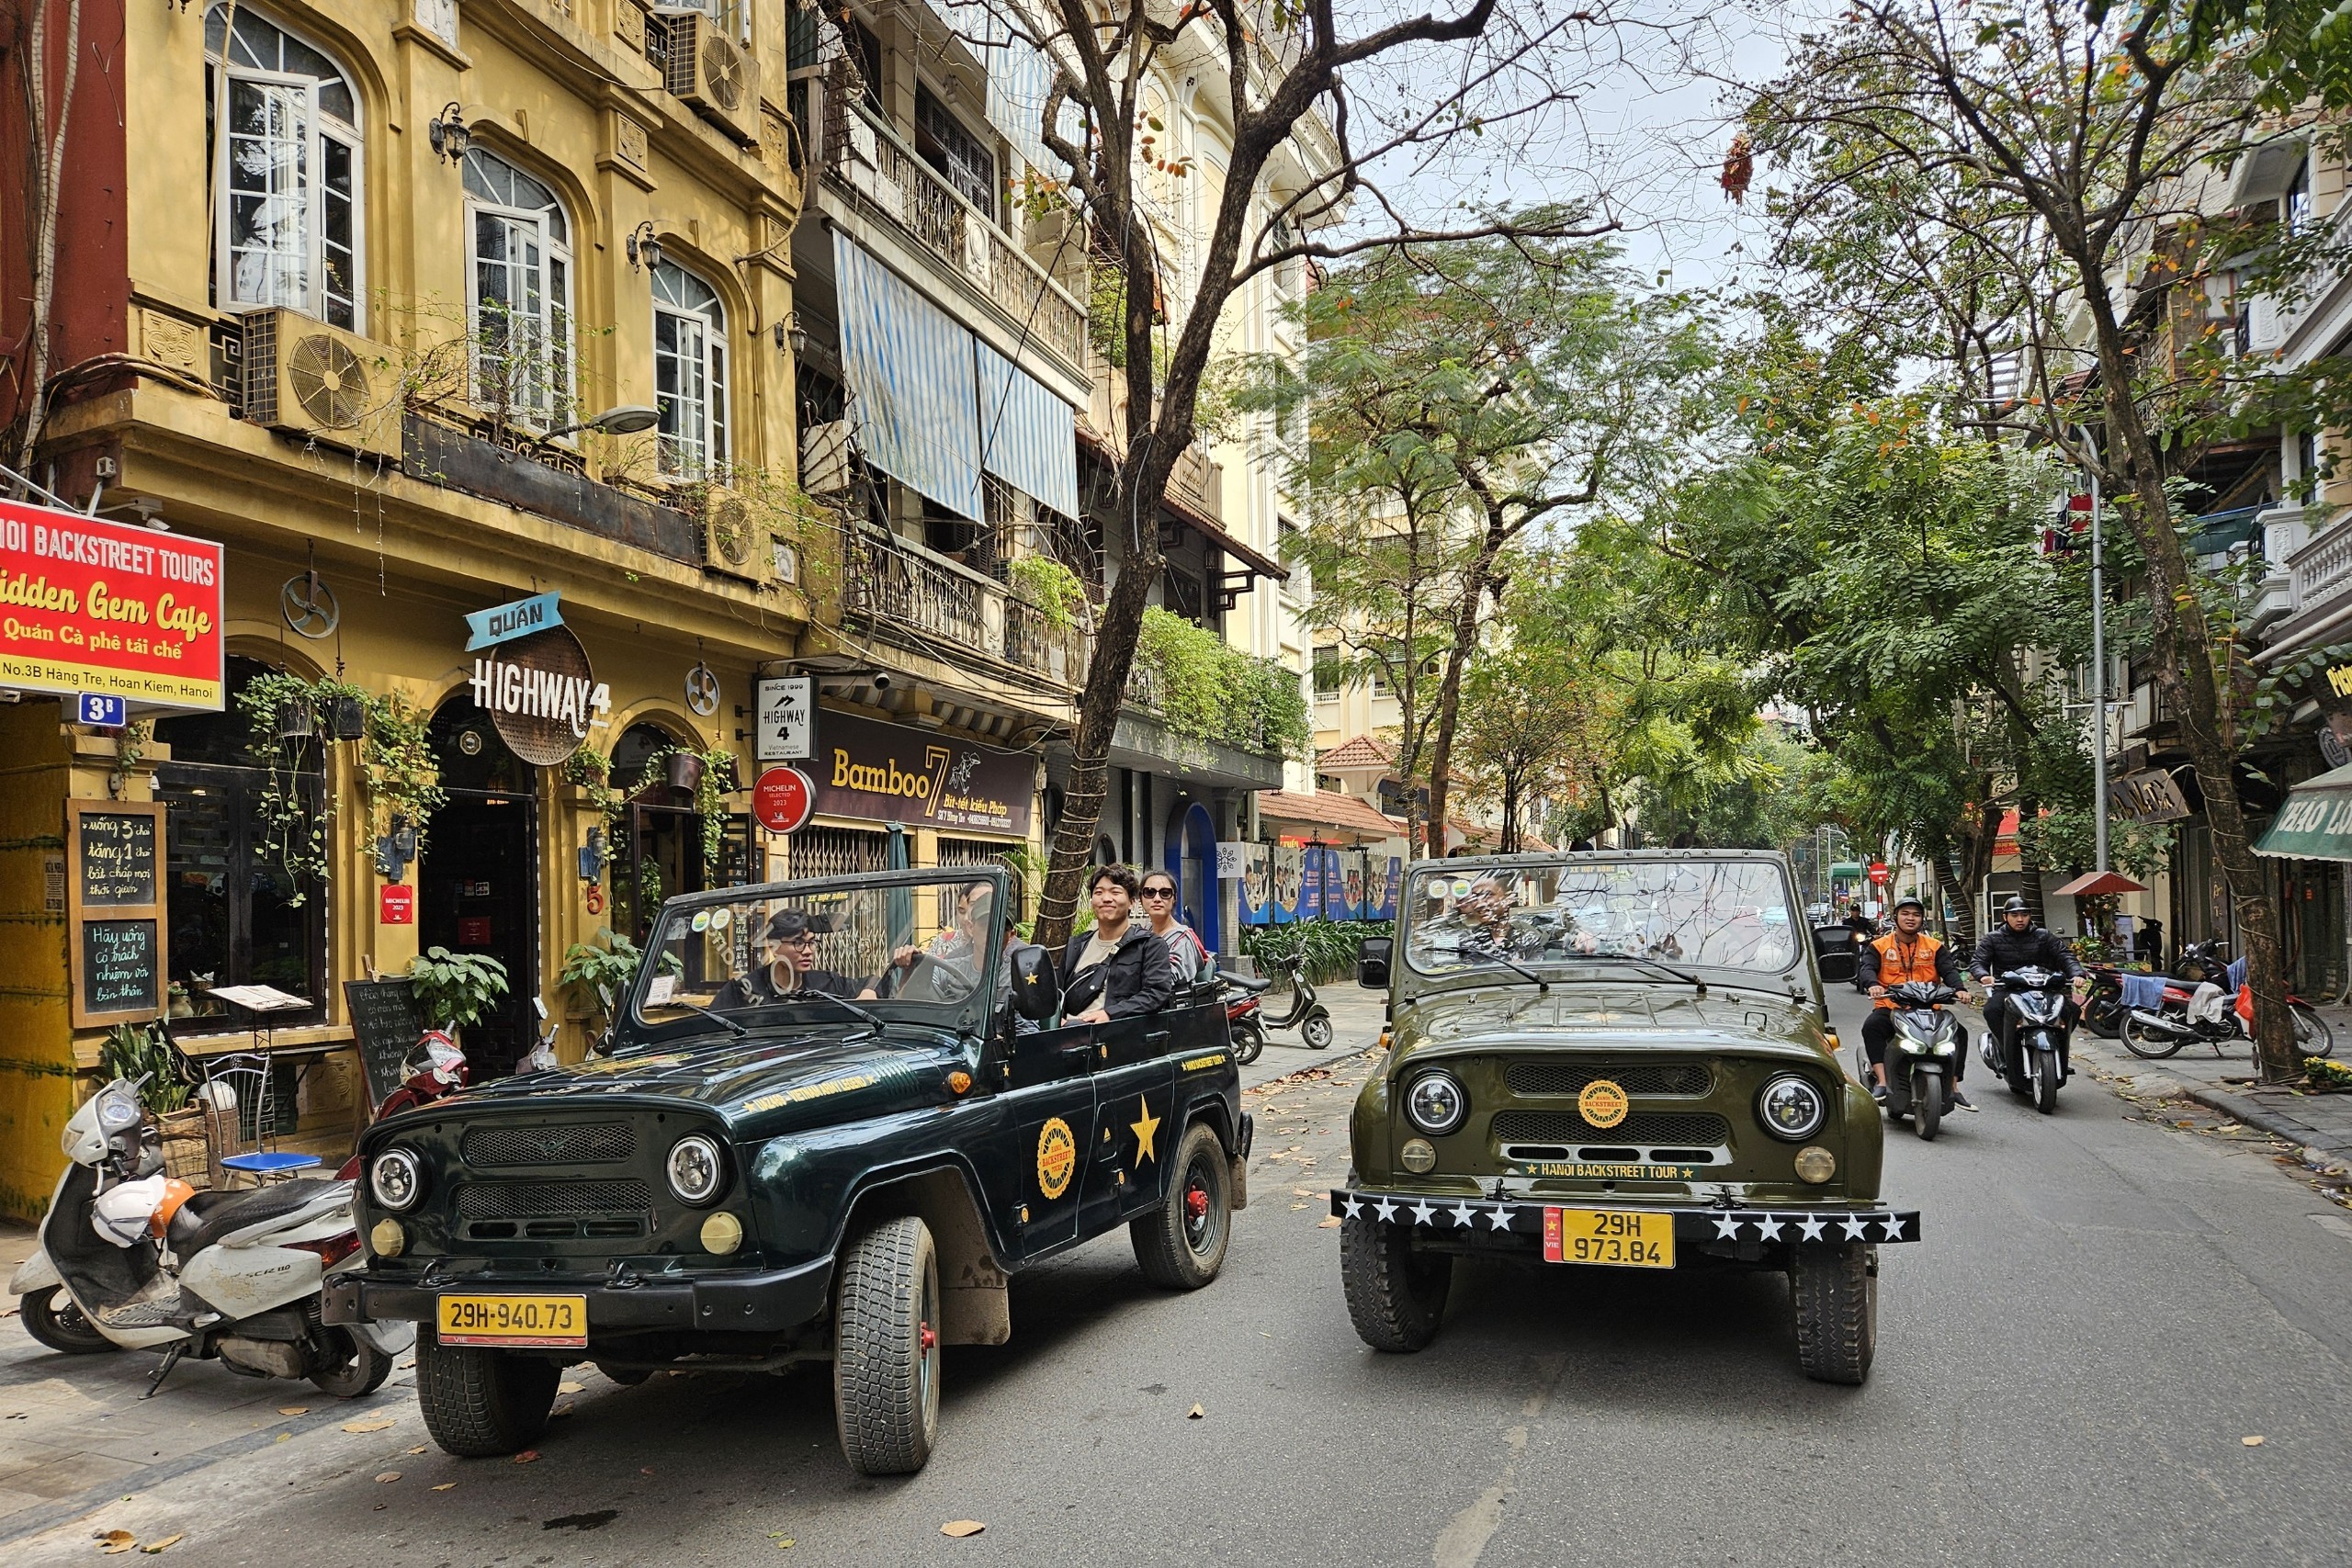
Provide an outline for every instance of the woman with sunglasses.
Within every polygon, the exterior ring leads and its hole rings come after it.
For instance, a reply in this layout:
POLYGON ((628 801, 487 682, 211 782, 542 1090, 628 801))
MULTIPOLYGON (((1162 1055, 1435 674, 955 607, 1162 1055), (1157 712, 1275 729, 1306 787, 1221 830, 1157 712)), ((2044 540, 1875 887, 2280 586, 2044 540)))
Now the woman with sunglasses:
POLYGON ((1151 930, 1166 947, 1178 989, 1189 987, 1209 963, 1204 944, 1192 928, 1177 919, 1177 887, 1171 874, 1156 870, 1144 875, 1139 896, 1151 930))

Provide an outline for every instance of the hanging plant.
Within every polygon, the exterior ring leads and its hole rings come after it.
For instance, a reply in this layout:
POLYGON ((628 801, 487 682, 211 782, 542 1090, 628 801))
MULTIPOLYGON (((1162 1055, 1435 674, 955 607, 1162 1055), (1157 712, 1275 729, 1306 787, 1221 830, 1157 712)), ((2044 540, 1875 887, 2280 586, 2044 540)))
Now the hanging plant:
POLYGON ((264 760, 264 783, 257 807, 265 858, 277 862, 293 884, 288 903, 298 908, 308 901, 311 882, 326 883, 333 874, 325 848, 335 803, 315 764, 318 754, 313 749, 316 690, 300 676, 274 671, 254 678, 237 696, 246 716, 252 750, 264 760), (317 782, 316 799, 311 798, 304 784, 317 782))
POLYGON ((591 807, 603 818, 608 828, 616 824, 627 804, 628 796, 610 783, 611 761, 606 754, 591 746, 584 745, 563 763, 561 775, 565 781, 582 788, 591 807))
POLYGON ((416 832, 418 853, 422 853, 430 819, 447 799, 429 738, 430 715, 396 693, 364 699, 365 739, 361 753, 363 788, 371 807, 371 828, 377 833, 389 832, 394 818, 404 818, 416 832))
POLYGON ((649 776, 658 768, 664 771, 675 788, 693 791, 692 807, 699 821, 707 872, 716 874, 724 839, 725 821, 728 814, 727 795, 738 786, 735 755, 723 748, 702 750, 675 744, 648 759, 649 776))

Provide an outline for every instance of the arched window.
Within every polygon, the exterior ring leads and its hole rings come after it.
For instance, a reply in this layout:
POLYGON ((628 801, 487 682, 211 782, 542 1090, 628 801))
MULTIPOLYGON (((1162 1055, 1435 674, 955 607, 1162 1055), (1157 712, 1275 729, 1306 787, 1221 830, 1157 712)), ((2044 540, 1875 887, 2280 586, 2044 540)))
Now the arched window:
POLYGON ((225 308, 284 305, 354 331, 362 329, 362 147, 357 103, 346 75, 327 55, 247 8, 216 6, 207 13, 208 116, 214 214, 214 299, 225 308))
POLYGON ((473 345, 473 402, 511 421, 545 429, 563 423, 571 401, 572 375, 570 342, 571 252, 567 217, 559 197, 544 184, 492 152, 475 147, 465 154, 463 182, 469 215, 469 321, 473 345))
POLYGON ((727 463, 727 330, 723 306, 714 289, 673 263, 665 260, 651 270, 657 403, 660 412, 660 471, 666 476, 695 479, 727 463))

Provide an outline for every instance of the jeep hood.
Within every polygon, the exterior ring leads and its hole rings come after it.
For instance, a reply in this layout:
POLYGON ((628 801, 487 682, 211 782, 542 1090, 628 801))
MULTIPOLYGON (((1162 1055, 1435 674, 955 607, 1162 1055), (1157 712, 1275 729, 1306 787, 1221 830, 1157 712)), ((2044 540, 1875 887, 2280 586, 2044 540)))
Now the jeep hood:
POLYGON ((1555 985, 1545 994, 1530 986, 1470 987, 1426 995, 1399 1010, 1394 1032, 1395 1045, 1418 1056, 1486 1052, 1659 1050, 1681 1053, 1800 1053, 1819 1057, 1817 1019, 1809 1004, 1756 992, 1712 990, 1702 998, 1684 987, 1555 985))

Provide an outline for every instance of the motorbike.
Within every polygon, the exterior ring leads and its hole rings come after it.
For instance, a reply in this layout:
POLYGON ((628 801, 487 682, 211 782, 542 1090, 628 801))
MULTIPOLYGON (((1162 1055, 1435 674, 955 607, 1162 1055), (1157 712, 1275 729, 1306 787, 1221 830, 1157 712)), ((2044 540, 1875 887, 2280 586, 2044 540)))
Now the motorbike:
MULTIPOLYGON (((2167 1058, 2191 1043, 2210 1044, 2218 1058, 2227 1044, 2248 1042, 2245 1025, 2235 1007, 2236 995, 2208 980, 2194 987, 2167 983, 2159 1010, 2125 1009, 2118 1037, 2133 1055, 2151 1060, 2167 1058)), ((2299 1057, 2333 1055, 2332 1029, 2311 1004, 2290 994, 2288 999, 2299 1057)))
POLYGON ((1910 1117, 1915 1131, 1924 1142, 1935 1139, 1943 1115, 1951 1109, 1951 1063, 1960 1048, 1961 1030, 1958 1019, 1944 1009, 1959 995, 1954 989, 1928 981, 1913 981, 1890 988, 1894 1027, 1887 1052, 1885 1111, 1890 1122, 1910 1117))
POLYGON ((1329 1047, 1335 1037, 1335 1029, 1327 1008, 1317 998, 1317 992, 1305 975, 1306 959, 1299 953, 1273 960, 1275 966, 1289 977, 1294 990, 1288 1010, 1281 1016, 1263 1019, 1264 1026, 1272 1030, 1297 1028, 1306 1047, 1318 1051, 1329 1047))
POLYGON ((1262 1008, 1262 994, 1271 987, 1272 981, 1228 975, 1219 976, 1226 987, 1223 996, 1236 1063, 1246 1066, 1257 1061, 1267 1043, 1262 1008))
MULTIPOLYGON (((403 1062, 401 1084, 387 1096, 368 1125, 446 1098, 466 1085, 469 1076, 465 1055, 447 1033, 438 1030, 428 1032, 403 1062)), ((338 1180, 356 1181, 362 1170, 356 1146, 353 1155, 337 1172, 338 1180)))
POLYGON ((243 1190, 199 1191, 164 1176, 159 1137, 141 1116, 137 1083, 117 1077, 73 1115, 61 1140, 69 1161, 40 1228, 40 1245, 10 1279, 26 1328, 43 1347, 70 1355, 154 1348, 167 1351, 142 1396, 151 1398, 183 1356, 217 1360, 239 1375, 310 1381, 329 1395, 356 1399, 379 1388, 415 1334, 408 1322, 326 1326, 321 1317, 322 1280, 361 1263, 348 1180, 296 1179, 243 1190))
POLYGON ((1994 983, 2008 1004, 2009 1021, 2005 1030, 1996 1030, 1988 1021, 1979 1050, 1986 1066, 2001 1076, 2014 1093, 2030 1100, 2043 1114, 2054 1113, 2059 1088, 2071 1074, 2069 1060, 2069 1028, 2064 1018, 2070 987, 2067 976, 2036 966, 2026 966, 1998 975, 1994 983))

